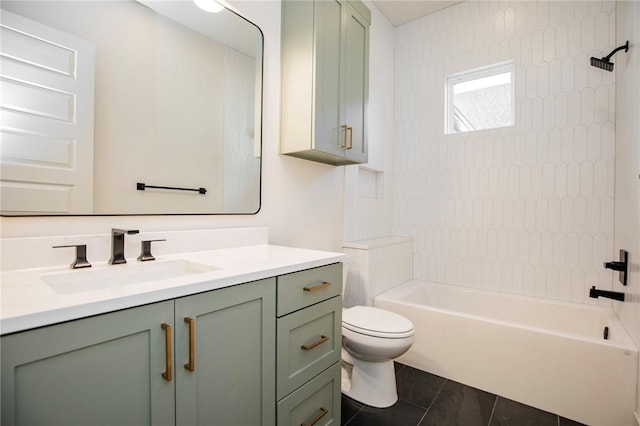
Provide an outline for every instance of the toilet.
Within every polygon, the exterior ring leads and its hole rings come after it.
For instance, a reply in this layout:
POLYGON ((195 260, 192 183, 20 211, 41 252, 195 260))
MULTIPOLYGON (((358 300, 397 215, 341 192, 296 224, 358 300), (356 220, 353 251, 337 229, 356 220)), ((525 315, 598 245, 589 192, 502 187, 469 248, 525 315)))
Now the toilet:
POLYGON ((398 399, 396 386, 394 365, 393 360, 406 352, 414 342, 414 325, 410 320, 398 314, 373 307, 365 306, 356 306, 342 311, 342 360, 343 364, 342 381, 342 393, 357 401, 373 407, 385 408, 394 404, 398 399))
POLYGON ((376 296, 402 283, 412 279, 413 238, 408 237, 392 236, 344 243, 343 249, 347 257, 343 294, 343 305, 346 309, 342 311, 342 393, 359 402, 376 408, 385 408, 394 404, 398 398, 395 377, 394 360, 409 350, 414 341, 414 324, 408 319, 396 313, 374 307, 376 296))

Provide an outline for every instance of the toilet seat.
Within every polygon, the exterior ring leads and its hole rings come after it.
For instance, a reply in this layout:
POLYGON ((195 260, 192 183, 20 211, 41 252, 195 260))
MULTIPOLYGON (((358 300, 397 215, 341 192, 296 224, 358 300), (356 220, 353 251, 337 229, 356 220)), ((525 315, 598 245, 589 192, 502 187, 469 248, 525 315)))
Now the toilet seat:
POLYGON ((342 326, 348 330, 361 334, 375 337, 391 339, 399 339, 409 337, 414 334, 414 327, 412 322, 406 318, 395 313, 373 307, 363 306, 355 306, 342 312, 342 326))

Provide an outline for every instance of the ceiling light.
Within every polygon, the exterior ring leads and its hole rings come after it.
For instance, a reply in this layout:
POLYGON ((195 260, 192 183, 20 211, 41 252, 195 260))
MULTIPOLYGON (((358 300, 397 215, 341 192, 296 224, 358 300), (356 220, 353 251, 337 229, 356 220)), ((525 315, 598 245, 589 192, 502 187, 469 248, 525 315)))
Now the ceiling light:
POLYGON ((193 0, 196 5, 201 9, 207 12, 208 12, 216 13, 221 11, 225 8, 221 4, 214 0, 193 0))

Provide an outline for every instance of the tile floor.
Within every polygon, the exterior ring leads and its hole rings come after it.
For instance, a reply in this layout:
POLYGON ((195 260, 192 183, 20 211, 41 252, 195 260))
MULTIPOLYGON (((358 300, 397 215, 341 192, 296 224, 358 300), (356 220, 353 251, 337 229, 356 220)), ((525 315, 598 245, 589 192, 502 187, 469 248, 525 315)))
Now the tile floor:
POLYGON ((396 376, 399 399, 395 405, 386 409, 377 409, 363 405, 342 395, 342 426, 383 426, 513 426, 577 426, 581 424, 538 409, 437 376, 400 364, 396 363, 396 376))

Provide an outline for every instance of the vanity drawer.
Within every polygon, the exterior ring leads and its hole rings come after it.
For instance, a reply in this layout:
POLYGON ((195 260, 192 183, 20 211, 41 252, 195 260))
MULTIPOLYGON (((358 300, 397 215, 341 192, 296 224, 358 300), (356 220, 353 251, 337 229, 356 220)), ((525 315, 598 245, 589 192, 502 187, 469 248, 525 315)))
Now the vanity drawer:
POLYGON ((341 363, 337 363, 302 387, 282 400, 277 405, 277 426, 289 426, 312 425, 316 426, 339 425, 341 420, 341 363))
POLYGON ((341 294, 342 288, 342 263, 334 264, 289 274, 277 277, 277 315, 281 316, 341 294))
POLYGON ((341 298, 338 296, 326 301, 278 319, 277 324, 277 395, 278 400, 295 390, 340 359, 341 355, 341 298))

